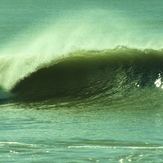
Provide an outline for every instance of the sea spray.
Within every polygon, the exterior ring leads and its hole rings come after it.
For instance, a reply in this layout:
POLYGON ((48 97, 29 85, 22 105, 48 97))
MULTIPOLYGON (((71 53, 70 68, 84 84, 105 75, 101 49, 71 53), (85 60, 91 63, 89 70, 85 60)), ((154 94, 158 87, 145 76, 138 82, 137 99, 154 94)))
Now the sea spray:
POLYGON ((124 46, 130 48, 143 49, 150 47, 150 49, 159 49, 161 41, 153 42, 151 36, 144 37, 140 31, 141 23, 136 25, 136 31, 134 26, 129 26, 133 20, 129 20, 124 14, 115 13, 114 10, 96 9, 96 7, 93 11, 87 10, 82 10, 73 16, 71 12, 65 16, 63 13, 53 20, 53 17, 45 19, 49 20, 49 24, 44 25, 40 24, 34 24, 19 33, 16 34, 12 40, 8 43, 6 43, 5 47, 0 50, 1 57, 0 58, 0 86, 5 90, 10 92, 18 82, 22 80, 26 77, 40 69, 45 67, 49 67, 51 63, 55 63, 60 62, 60 58, 61 59, 67 58, 70 54, 80 51, 85 51, 98 50, 103 51, 111 49, 114 49, 119 46, 120 48, 124 46))
POLYGON ((163 94, 163 49, 163 30, 163 1, 157 0, 139 0, 135 1, 123 0, 58 0, 0 0, 0 114, 0 162, 36 162, 143 162, 163 162, 163 104, 162 100, 163 94), (14 93, 14 96, 10 97, 10 93, 14 93))

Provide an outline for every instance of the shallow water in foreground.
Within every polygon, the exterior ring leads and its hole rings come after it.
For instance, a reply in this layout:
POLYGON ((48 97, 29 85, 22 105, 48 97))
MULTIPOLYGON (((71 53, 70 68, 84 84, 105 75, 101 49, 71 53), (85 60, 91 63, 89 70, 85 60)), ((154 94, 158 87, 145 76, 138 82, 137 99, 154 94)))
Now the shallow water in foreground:
POLYGON ((99 162, 103 163, 108 162, 114 163, 131 162, 139 162, 143 163, 150 162, 163 162, 163 104, 162 100, 163 94, 163 8, 163 1, 157 0, 138 0, 134 1, 124 0, 81 0, 22 0, 0 0, 0 114, 0 163, 16 162, 31 163, 41 162, 58 163, 99 162))
POLYGON ((158 105, 159 98, 157 97, 153 98, 153 100, 147 97, 142 98, 142 96, 137 99, 130 98, 108 105, 83 105, 77 102, 73 104, 63 103, 62 106, 33 104, 7 104, 1 105, 0 125, 0 133, 1 137, 0 148, 1 153, 0 158, 0 162, 163 162, 163 139, 162 135, 163 131, 163 110, 162 104, 158 105))

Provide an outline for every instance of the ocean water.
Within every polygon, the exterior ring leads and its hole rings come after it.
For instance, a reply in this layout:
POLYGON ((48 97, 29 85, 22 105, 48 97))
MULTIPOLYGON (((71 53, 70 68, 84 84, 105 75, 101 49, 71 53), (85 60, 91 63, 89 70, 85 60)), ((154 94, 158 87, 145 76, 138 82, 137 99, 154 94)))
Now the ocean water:
POLYGON ((135 1, 123 0, 91 0, 87 1, 69 0, 62 0, 58 1, 54 0, 0 0, 0 121, 0 162, 5 163, 12 162, 32 162, 50 162, 64 163, 91 162, 117 162, 121 163, 130 162, 163 162, 163 104, 162 100, 163 94, 163 1, 159 0, 139 0, 135 1))

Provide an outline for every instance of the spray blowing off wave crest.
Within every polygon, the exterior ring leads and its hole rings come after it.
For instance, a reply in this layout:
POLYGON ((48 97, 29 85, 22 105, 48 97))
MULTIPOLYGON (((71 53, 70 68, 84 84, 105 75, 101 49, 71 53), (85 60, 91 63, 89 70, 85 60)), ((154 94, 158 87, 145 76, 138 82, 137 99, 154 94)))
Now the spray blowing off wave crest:
POLYGON ((12 94, 13 93, 17 94, 16 100, 30 101, 55 100, 53 101, 65 99, 69 100, 72 99, 104 99, 108 101, 117 100, 131 95, 144 89, 152 88, 157 90, 156 87, 162 87, 163 59, 163 51, 149 50, 145 50, 143 51, 134 49, 124 48, 117 48, 117 49, 101 51, 81 51, 75 52, 70 55, 66 58, 62 58, 56 62, 55 60, 50 63, 49 66, 44 67, 30 74, 23 79, 18 82, 12 90, 12 94))
POLYGON ((55 64, 64 58, 68 57, 70 53, 74 53, 75 51, 86 50, 84 51, 96 50, 113 49, 118 45, 122 45, 133 48, 142 49, 149 47, 156 49, 160 48, 160 40, 155 41, 153 42, 151 38, 142 36, 143 31, 140 32, 139 28, 141 25, 136 26, 136 30, 133 30, 133 27, 129 25, 131 21, 124 16, 118 14, 111 11, 102 10, 98 9, 92 11, 94 12, 85 10, 74 14, 66 15, 60 15, 54 22, 50 20, 47 26, 40 27, 36 26, 29 27, 29 30, 25 29, 25 31, 17 34, 17 35, 11 44, 7 44, 5 48, 0 51, 0 86, 3 93, 6 92, 4 97, 6 98, 8 94, 18 82, 33 73, 42 68, 49 67, 54 60, 55 64))
POLYGON ((0 69, 6 69, 1 71, 0 80, 0 86, 6 90, 10 90, 14 85, 18 81, 37 69, 44 66, 53 60, 59 59, 75 51, 82 50, 95 50, 112 49, 120 45, 121 45, 133 48, 143 49, 148 48, 159 49, 161 40, 152 41, 155 37, 155 35, 153 36, 145 34, 146 38, 141 34, 147 31, 141 31, 140 28, 143 24, 139 24, 133 28, 133 26, 129 26, 129 24, 132 24, 132 20, 128 19, 125 15, 119 14, 112 10, 96 9, 90 10, 85 10, 66 14, 62 14, 53 20, 53 18, 46 18, 47 25, 37 24, 39 25, 31 25, 28 30, 27 28, 19 33, 15 36, 12 43, 6 45, 0 52, 0 69))
POLYGON ((12 43, 6 45, 6 47, 0 51, 0 68, 1 72, 0 77, 0 85, 4 90, 9 91, 14 85, 16 83, 21 79, 40 68, 45 66, 47 64, 52 60, 56 60, 68 55, 70 53, 77 50, 82 49, 88 50, 93 49, 104 49, 105 43, 104 30, 101 29, 102 25, 97 25, 89 20, 82 19, 82 17, 77 16, 70 21, 70 19, 63 18, 52 23, 48 27, 44 27, 43 29, 36 27, 29 27, 32 28, 28 30, 28 34, 26 34, 26 30, 16 36, 12 43), (104 43, 100 43, 102 38, 104 43), (79 17, 81 21, 79 24, 79 17), (35 32, 33 35, 33 28, 35 32))

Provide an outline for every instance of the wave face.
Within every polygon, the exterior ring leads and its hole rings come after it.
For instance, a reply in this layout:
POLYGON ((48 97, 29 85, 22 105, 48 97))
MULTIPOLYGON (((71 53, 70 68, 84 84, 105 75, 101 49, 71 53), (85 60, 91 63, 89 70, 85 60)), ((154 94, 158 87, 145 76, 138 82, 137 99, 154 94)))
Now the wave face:
POLYGON ((123 47, 114 49, 99 51, 78 51, 72 53, 68 56, 56 61, 54 60, 46 66, 41 68, 30 74, 15 84, 11 91, 12 93, 16 95, 15 100, 21 100, 31 102, 35 101, 50 100, 55 101, 64 99, 68 100, 87 99, 104 99, 108 101, 116 100, 131 96, 136 93, 147 89, 151 90, 152 89, 156 90, 163 88, 162 84, 163 62, 163 50, 140 50, 123 47))
POLYGON ((153 1, 148 2, 146 1, 126 2, 116 0, 112 2, 103 0, 85 1, 57 1, 49 0, 48 3, 44 0, 40 2, 28 0, 21 3, 7 3, 4 1, 1 5, 3 9, 1 12, 0 25, 0 100, 11 98, 30 101, 37 101, 51 99, 69 98, 76 99, 96 99, 100 97, 104 99, 116 99, 126 96, 136 90, 140 90, 149 86, 158 87, 162 87, 162 69, 161 65, 162 57, 162 47, 163 37, 162 28, 163 30, 162 7, 162 2, 156 0, 153 5, 153 1))

